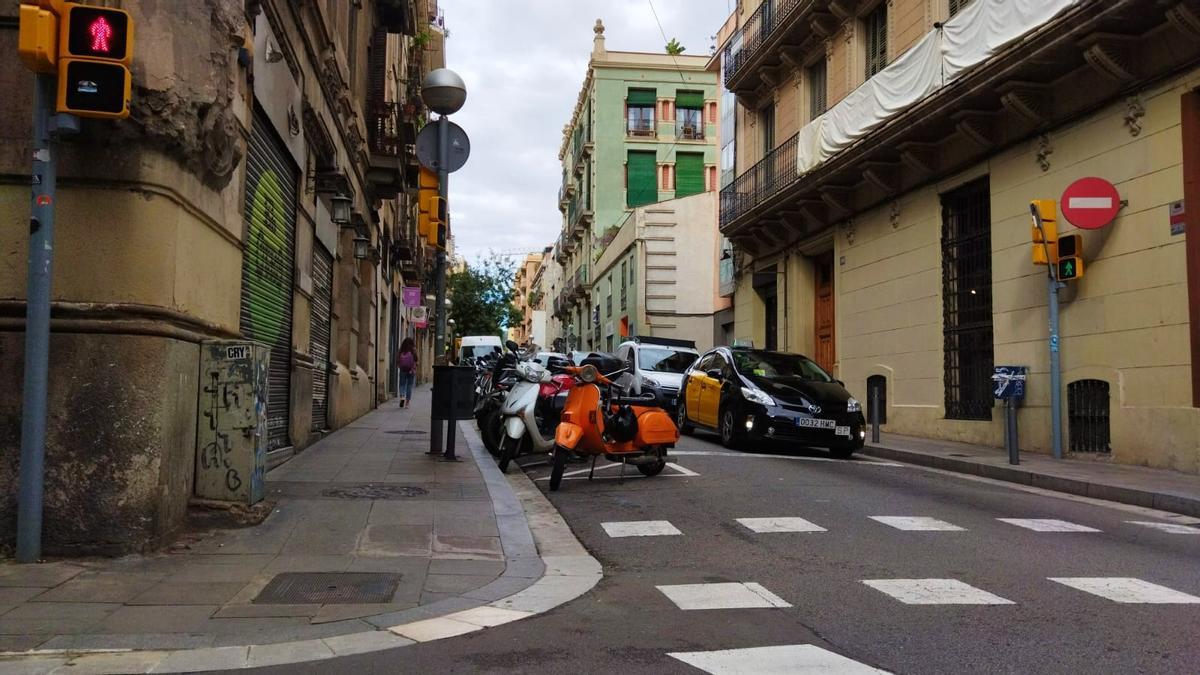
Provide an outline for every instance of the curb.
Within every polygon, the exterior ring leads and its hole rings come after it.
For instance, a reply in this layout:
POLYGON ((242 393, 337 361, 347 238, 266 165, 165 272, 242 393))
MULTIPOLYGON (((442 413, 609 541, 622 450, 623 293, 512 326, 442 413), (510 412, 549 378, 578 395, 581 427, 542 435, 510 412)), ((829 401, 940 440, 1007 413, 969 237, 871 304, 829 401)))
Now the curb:
POLYGON ((332 637, 258 645, 228 646, 162 651, 123 649, 69 650, 39 650, 0 653, 0 673, 15 672, 31 675, 47 673, 66 666, 88 673, 170 673, 227 670, 306 663, 391 649, 463 635, 535 616, 577 598, 592 589, 604 575, 598 561, 587 552, 551 504, 521 470, 510 476, 502 475, 470 424, 459 424, 459 430, 474 455, 492 499, 506 561, 505 573, 487 586, 430 605, 364 619, 379 629, 332 637))
POLYGON ((1178 495, 1154 492, 1137 488, 1124 487, 1078 479, 1049 475, 1016 466, 986 464, 962 459, 868 444, 859 451, 863 454, 933 468, 1025 485, 1042 489, 1170 512, 1200 518, 1200 499, 1178 495))

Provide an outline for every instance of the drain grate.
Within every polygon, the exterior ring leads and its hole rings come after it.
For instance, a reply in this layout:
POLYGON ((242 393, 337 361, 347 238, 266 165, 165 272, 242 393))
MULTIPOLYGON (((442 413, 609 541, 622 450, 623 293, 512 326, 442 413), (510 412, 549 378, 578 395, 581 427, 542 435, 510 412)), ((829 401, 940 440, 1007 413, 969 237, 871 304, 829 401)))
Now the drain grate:
POLYGON ((353 604, 386 603, 392 600, 401 578, 400 574, 364 573, 291 573, 277 574, 252 602, 256 604, 353 604))
POLYGON ((428 435, 428 431, 416 430, 394 430, 390 431, 384 432, 390 434, 405 435, 428 435))
POLYGON ((411 498, 423 496, 428 494, 428 489, 412 486, 384 485, 368 485, 329 488, 321 492, 322 496, 343 499, 360 499, 385 500, 411 498))

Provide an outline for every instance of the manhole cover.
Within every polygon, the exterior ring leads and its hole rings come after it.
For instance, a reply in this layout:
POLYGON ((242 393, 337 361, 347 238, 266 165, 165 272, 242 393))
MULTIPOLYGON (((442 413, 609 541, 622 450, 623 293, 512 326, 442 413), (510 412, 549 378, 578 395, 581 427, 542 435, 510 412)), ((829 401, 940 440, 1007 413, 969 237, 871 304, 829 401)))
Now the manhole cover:
POLYGON ((400 574, 364 573, 281 573, 273 578, 252 602, 256 604, 349 604, 386 603, 391 601, 401 578, 400 574))
POLYGON ((384 432, 390 434, 407 435, 428 435, 428 431, 414 430, 394 430, 390 431, 384 432))
POLYGON ((355 486, 330 488, 323 491, 322 496, 344 499, 377 499, 384 500, 409 498, 427 495, 428 491, 423 488, 411 486, 385 485, 359 485, 355 486))

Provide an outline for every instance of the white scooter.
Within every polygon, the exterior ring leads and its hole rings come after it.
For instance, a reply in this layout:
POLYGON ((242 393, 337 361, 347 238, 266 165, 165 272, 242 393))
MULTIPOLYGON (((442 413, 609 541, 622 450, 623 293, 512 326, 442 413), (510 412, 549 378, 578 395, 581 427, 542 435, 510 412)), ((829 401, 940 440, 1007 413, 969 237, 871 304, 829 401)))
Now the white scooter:
POLYGON ((510 462, 517 456, 520 447, 527 435, 533 452, 547 452, 554 446, 555 440, 553 433, 549 434, 549 438, 544 438, 538 426, 537 411, 541 385, 553 383, 551 373, 537 361, 521 361, 516 364, 515 370, 519 380, 506 395, 500 412, 504 434, 500 441, 498 465, 502 473, 506 473, 510 462))

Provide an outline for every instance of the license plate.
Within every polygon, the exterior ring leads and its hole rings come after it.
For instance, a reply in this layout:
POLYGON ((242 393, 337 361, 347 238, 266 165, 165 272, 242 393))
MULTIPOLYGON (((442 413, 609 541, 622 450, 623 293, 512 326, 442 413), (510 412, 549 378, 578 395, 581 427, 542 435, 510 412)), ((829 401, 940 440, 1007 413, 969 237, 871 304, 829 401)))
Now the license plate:
POLYGON ((850 426, 837 426, 835 430, 835 435, 844 436, 848 437, 851 435, 850 426))
POLYGON ((796 420, 798 426, 807 428, 824 429, 834 429, 836 425, 835 420, 820 419, 812 418, 800 418, 796 420))

